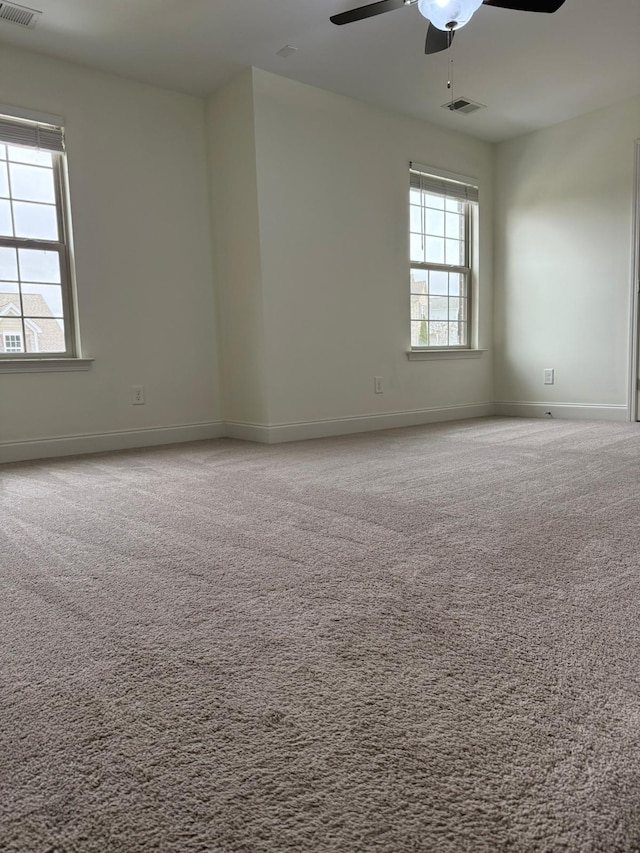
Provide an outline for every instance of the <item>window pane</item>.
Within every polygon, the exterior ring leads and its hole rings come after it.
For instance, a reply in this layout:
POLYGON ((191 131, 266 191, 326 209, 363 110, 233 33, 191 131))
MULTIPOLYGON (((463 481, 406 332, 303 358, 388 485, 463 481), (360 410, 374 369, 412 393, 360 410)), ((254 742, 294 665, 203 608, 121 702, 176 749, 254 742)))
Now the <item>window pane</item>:
POLYGON ((456 298, 450 298, 449 301, 448 312, 449 314, 448 319, 451 321, 458 321, 464 318, 462 316, 460 313, 462 309, 463 305, 463 300, 456 298))
POLYGON ((416 347, 429 346, 429 325, 426 320, 411 321, 411 346, 416 347))
POLYGON ((428 326, 429 342, 429 346, 448 346, 448 323, 444 322, 429 322, 428 326))
POLYGON ((16 249, 7 247, 0 247, 0 280, 18 281, 18 275, 16 253, 16 249))
POLYGON ((444 210, 445 205, 445 201, 444 197, 438 195, 434 195, 429 193, 424 193, 424 204, 429 207, 441 210, 444 210))
POLYGON ((410 205, 410 231, 416 233, 421 233, 422 227, 422 208, 415 205, 410 205))
POLYGON ((55 204, 55 194, 53 174, 53 170, 21 164, 10 164, 11 194, 14 199, 51 203, 55 204))
POLYGON ((50 205, 36 204, 24 202, 14 202, 13 207, 15 223, 15 236, 29 238, 47 240, 58 240, 58 232, 56 208, 50 205))
POLYGON ((446 216, 446 237, 460 240, 464 239, 464 220, 462 216, 457 214, 447 213, 446 216))
POLYGON ((10 202, 0 199, 0 236, 13 236, 13 232, 11 215, 10 202))
POLYGON ((32 316, 56 317, 63 318, 62 291, 60 285, 38 284, 22 284, 23 301, 25 314, 32 316))
POLYGON ((411 187, 410 190, 410 204, 421 205, 421 192, 419 189, 411 187))
POLYGON ((418 234, 410 234, 410 260, 422 262, 424 258, 423 237, 418 234))
POLYGON ((51 152, 36 149, 27 147, 7 145, 8 161, 28 164, 52 167, 52 156, 51 152))
POLYGON ((468 346, 467 337, 467 323, 461 322, 459 323, 450 323, 450 345, 457 346, 468 346))
POLYGON ((0 352, 7 353, 24 351, 23 333, 21 319, 18 317, 0 317, 0 352))
POLYGON ((445 235, 444 229, 445 225, 445 216, 443 212, 425 208, 425 233, 441 237, 445 235))
POLYGON ((446 239, 446 264, 455 265, 459 266, 464 265, 464 245, 461 241, 446 239))
POLYGON ((453 296, 465 296, 464 279, 463 275, 451 273, 449 276, 449 293, 453 296))
POLYGON ((19 253, 21 281, 27 281, 59 284, 61 281, 59 256, 57 252, 41 250, 21 249, 19 253))
POLYGON ((61 320, 45 319, 35 318, 33 319, 25 318, 26 344, 26 351, 30 353, 57 353, 65 351, 64 327, 61 320))
POLYGON ((428 283, 427 285, 428 275, 427 271, 419 270, 412 270, 411 275, 411 294, 424 294, 428 293, 428 283))
POLYGON ((429 346, 429 337, 428 324, 427 320, 422 318, 417 325, 417 346, 429 346))
POLYGON ((425 261, 431 263, 445 263, 445 243, 444 239, 433 237, 425 237, 425 261))
POLYGON ((4 144, 0 144, 0 160, 6 160, 7 155, 6 150, 6 145, 4 144))
POLYGON ((448 198, 446 200, 446 211, 451 212, 464 213, 464 202, 456 199, 448 198))
POLYGON ((0 311, 3 316, 16 316, 21 314, 21 301, 19 291, 19 286, 18 282, 0 282, 0 311))
POLYGON ((435 296, 437 297, 429 296, 429 320, 448 320, 448 301, 447 297, 435 296))
POLYGON ((411 295, 411 319, 415 320, 428 319, 428 297, 425 295, 411 295))
POLYGON ((7 169, 7 165, 4 161, 0 161, 0 197, 9 198, 9 186, 7 169))
POLYGON ((448 291, 448 273, 441 271, 430 271, 429 276, 429 292, 433 295, 447 295, 448 291))

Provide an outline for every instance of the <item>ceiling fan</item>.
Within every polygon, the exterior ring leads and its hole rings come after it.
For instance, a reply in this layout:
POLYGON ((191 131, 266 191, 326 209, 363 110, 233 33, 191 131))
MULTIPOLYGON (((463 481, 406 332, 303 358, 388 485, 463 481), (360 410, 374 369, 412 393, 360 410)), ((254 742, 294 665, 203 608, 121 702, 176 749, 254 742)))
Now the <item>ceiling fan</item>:
POLYGON ((379 0, 373 3, 334 15, 330 17, 331 22, 337 25, 342 25, 391 11, 404 6, 417 5, 419 11, 429 22, 425 46, 425 54, 437 53, 450 47, 455 31, 465 25, 480 6, 485 5, 515 10, 545 13, 554 13, 561 7, 565 0, 379 0))

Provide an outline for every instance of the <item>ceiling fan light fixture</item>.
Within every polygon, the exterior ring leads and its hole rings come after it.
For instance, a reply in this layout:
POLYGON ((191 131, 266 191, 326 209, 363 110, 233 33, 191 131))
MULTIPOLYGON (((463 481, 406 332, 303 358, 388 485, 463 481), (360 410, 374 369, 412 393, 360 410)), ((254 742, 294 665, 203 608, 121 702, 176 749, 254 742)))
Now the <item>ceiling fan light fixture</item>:
POLYGON ((456 30, 468 23, 474 13, 482 4, 484 0, 418 0, 418 8, 421 14, 435 27, 443 31, 456 30))

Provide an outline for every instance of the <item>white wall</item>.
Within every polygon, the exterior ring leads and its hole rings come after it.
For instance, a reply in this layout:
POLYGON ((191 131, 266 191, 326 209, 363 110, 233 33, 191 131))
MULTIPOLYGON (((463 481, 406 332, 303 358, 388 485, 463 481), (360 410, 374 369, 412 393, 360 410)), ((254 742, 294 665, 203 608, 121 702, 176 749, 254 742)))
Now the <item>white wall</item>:
MULTIPOLYGON (((65 436, 143 430, 138 439, 131 433, 130 443, 150 443, 156 439, 207 435, 208 425, 219 420, 216 340, 206 163, 204 104, 200 99, 183 96, 4 46, 0 52, 0 103, 60 115, 65 121, 69 165, 79 309, 83 354, 96 360, 87 373, 0 374, 0 454, 13 459, 13 444, 65 436), (130 402, 130 385, 145 385, 147 405, 133 407, 130 402), (188 426, 184 431, 163 432, 163 427, 188 426)), ((24 445, 18 456, 55 452, 53 445, 35 443, 31 454, 24 445)))
POLYGON ((637 98, 504 143, 497 147, 495 337, 496 349, 496 400, 512 405, 499 407, 499 411, 540 416, 545 408, 562 415, 625 418, 628 399, 628 384, 632 241, 631 224, 634 156, 634 140, 640 137, 640 99, 637 98), (555 385, 543 386, 543 368, 555 368, 555 385))
POLYGON ((259 235, 266 367, 265 381, 269 426, 308 423, 345 419, 471 406, 493 400, 491 352, 476 360, 409 363, 408 164, 412 160, 479 178, 482 203, 480 238, 480 345, 490 349, 492 310, 491 228, 492 216, 492 149, 488 144, 374 108, 352 100, 258 70, 252 70, 259 235), (373 376, 384 377, 384 395, 373 394, 373 376))
POLYGON ((252 74, 249 69, 210 100, 207 107, 213 254, 216 272, 224 420, 235 423, 262 424, 268 421, 267 407, 264 318, 257 189, 252 74))

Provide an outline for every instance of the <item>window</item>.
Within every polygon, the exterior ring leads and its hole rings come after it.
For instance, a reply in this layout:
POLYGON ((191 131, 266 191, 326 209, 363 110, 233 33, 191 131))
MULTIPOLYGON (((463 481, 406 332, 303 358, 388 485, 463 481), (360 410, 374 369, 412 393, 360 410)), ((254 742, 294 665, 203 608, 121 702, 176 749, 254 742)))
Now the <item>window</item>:
POLYGON ((21 332, 10 333, 5 331, 3 335, 4 346, 3 351, 6 353, 19 353, 23 352, 22 336, 21 332))
POLYGON ((76 356, 72 307, 64 162, 64 133, 61 127, 0 115, 0 339, 3 343, 0 357, 27 359, 36 356, 76 356))
POLYGON ((478 188, 468 179, 434 173, 425 167, 412 163, 410 170, 410 254, 411 350, 442 349, 469 349, 471 345, 472 245, 472 211, 478 199, 478 188))

